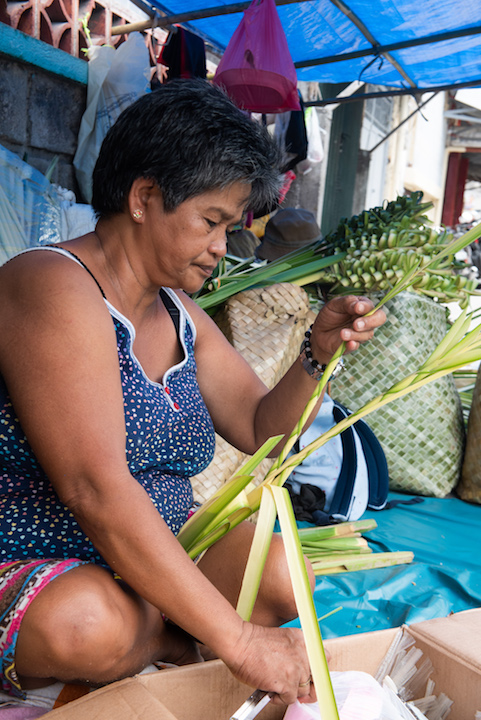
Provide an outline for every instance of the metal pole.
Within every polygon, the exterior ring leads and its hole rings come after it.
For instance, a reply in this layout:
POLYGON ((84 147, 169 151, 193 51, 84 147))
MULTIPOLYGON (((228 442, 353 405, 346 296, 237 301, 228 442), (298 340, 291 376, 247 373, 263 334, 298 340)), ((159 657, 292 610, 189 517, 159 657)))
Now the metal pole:
POLYGON ((344 97, 337 97, 321 100, 306 101, 304 104, 306 107, 313 106, 321 107, 336 103, 342 103, 363 100, 380 97, 386 97, 408 95, 421 95, 425 93, 437 92, 445 90, 455 90, 463 88, 478 87, 481 85, 481 80, 477 80, 467 81, 463 83, 449 84, 438 86, 419 88, 406 88, 399 90, 394 90, 366 93, 359 95, 352 95, 344 97))

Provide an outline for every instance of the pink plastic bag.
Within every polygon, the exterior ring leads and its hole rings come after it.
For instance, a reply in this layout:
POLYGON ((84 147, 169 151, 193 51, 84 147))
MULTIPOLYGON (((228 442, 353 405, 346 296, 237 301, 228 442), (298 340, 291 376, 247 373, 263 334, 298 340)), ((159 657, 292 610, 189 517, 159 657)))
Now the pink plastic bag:
POLYGON ((300 109, 297 88, 297 76, 274 0, 254 0, 244 12, 244 16, 228 44, 214 77, 213 82, 218 85, 223 86, 230 97, 242 109, 260 113, 277 113, 300 109))

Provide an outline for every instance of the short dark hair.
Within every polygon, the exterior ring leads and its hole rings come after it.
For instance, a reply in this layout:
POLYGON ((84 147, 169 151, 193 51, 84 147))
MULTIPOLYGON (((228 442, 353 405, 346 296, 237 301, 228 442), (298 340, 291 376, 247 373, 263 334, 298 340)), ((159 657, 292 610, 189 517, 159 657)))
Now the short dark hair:
POLYGON ((252 189, 247 208, 254 211, 266 205, 274 205, 279 195, 280 161, 278 148, 264 127, 239 110, 221 89, 204 80, 196 79, 174 80, 143 96, 123 111, 104 139, 93 173, 92 205, 99 218, 123 212, 132 183, 139 177, 154 179, 162 192, 164 207, 167 212, 175 210, 184 200, 217 188, 224 188, 237 181, 251 183, 252 189))

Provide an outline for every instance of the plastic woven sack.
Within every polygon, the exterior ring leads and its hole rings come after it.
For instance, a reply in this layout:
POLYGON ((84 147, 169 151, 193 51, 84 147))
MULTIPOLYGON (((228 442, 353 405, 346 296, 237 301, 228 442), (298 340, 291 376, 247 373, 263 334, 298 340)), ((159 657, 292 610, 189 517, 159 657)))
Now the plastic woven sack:
POLYGON ((227 93, 240 108, 259 113, 277 113, 293 110, 300 110, 297 88, 297 76, 274 0, 254 0, 246 10, 223 55, 212 82, 224 87, 227 93))
MULTIPOLYGON (((460 400, 451 375, 429 383, 418 390, 392 402, 367 416, 368 423, 382 444, 388 464, 391 490, 428 496, 444 497, 456 486, 460 477, 464 446, 464 427, 460 400)), ((446 309, 433 301, 410 292, 404 292, 385 305, 388 318, 386 324, 376 331, 374 338, 354 353, 346 357, 346 371, 336 378, 331 391, 332 396, 354 411, 418 368, 437 346, 446 333, 446 309)))
POLYGON ((476 503, 481 504, 481 368, 478 370, 468 422, 465 454, 462 469, 461 481, 456 489, 458 495, 464 500, 476 503))

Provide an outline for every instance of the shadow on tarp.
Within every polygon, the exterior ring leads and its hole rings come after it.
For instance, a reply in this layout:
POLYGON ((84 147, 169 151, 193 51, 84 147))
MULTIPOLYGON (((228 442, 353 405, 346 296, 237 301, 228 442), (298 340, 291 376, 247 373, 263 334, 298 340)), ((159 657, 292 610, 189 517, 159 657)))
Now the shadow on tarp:
MULTIPOLYGON (((410 624, 481 606, 481 555, 479 548, 481 525, 481 506, 473 505, 455 498, 423 498, 423 502, 415 505, 401 505, 378 512, 365 512, 363 519, 374 518, 379 527, 365 535, 375 552, 406 550, 414 551, 414 559, 411 564, 317 577, 314 597, 318 618, 342 605, 342 610, 321 622, 321 631, 324 638, 336 637, 410 624)), ((412 496, 391 492, 388 500, 407 499, 412 496)), ((299 626, 298 621, 293 621, 290 626, 299 626)))

